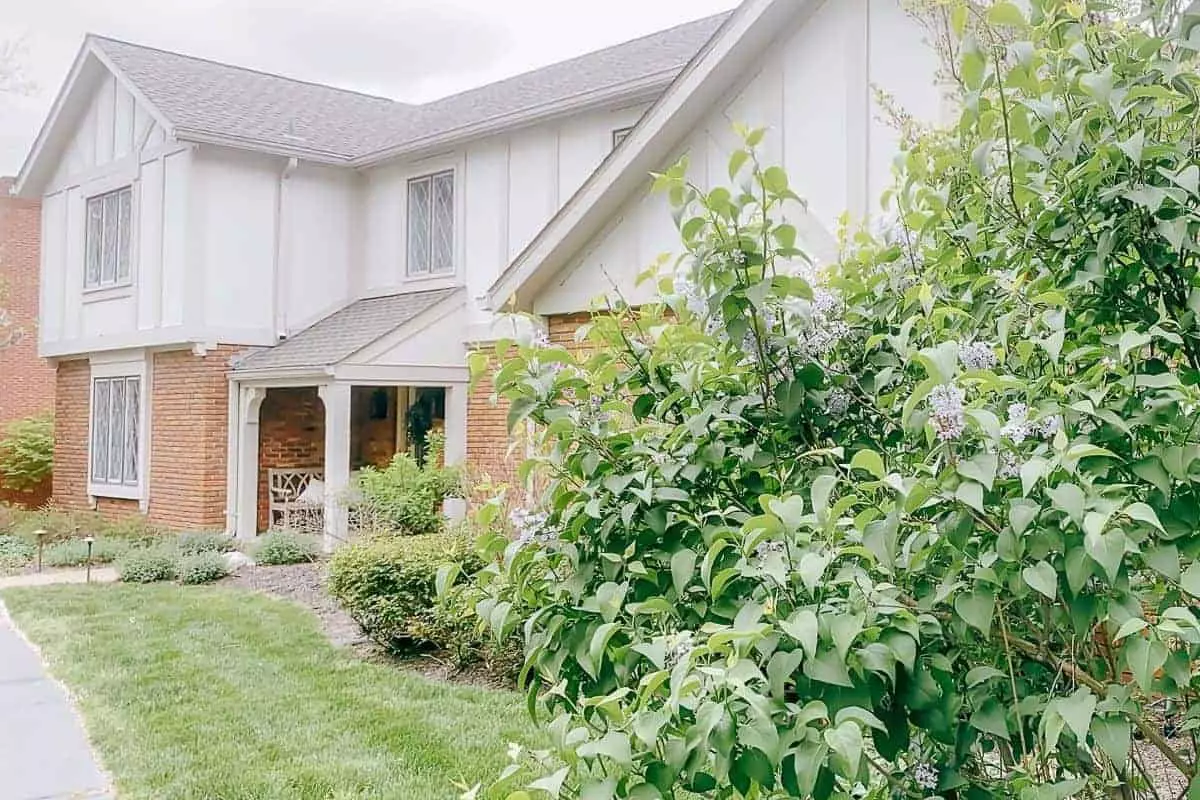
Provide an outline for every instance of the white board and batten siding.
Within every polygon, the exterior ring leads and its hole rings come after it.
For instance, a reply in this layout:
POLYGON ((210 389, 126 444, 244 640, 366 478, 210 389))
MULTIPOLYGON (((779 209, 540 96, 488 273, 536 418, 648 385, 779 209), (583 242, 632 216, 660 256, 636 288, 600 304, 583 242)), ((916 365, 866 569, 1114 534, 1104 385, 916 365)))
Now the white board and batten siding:
MULTIPOLYGON (((900 105, 919 119, 938 121, 944 114, 942 94, 935 83, 937 60, 918 24, 908 17, 897 0, 825 2, 811 17, 791 31, 784 31, 759 62, 676 150, 676 157, 689 156, 689 178, 700 186, 730 185, 727 168, 730 154, 741 145, 732 127, 736 123, 769 130, 759 152, 764 165, 779 164, 787 169, 794 190, 809 203, 807 216, 793 206, 790 212, 810 253, 827 260, 835 256, 838 219, 845 211, 862 220, 878 210, 881 194, 889 187, 900 135, 882 117, 874 98, 874 86, 891 93, 900 105)), ((636 287, 636 276, 665 254, 677 255, 681 248, 667 197, 649 192, 649 177, 646 186, 568 266, 553 278, 534 303, 535 313, 551 315, 587 309, 595 299, 618 292, 635 303, 648 300, 651 286, 636 287)))
POLYGON ((42 267, 40 336, 43 351, 53 356, 110 346, 139 346, 149 333, 184 326, 187 261, 186 234, 191 154, 187 148, 174 145, 144 107, 107 71, 96 67, 91 74, 93 92, 90 104, 77 120, 59 164, 44 193, 42 212, 42 267), (96 290, 84 290, 87 198, 122 187, 132 185, 130 264, 130 285, 96 290))
POLYGON ((467 286, 464 326, 489 323, 491 316, 476 303, 504 268, 521 252, 612 151, 614 132, 634 125, 647 108, 645 104, 613 110, 599 110, 479 140, 453 152, 416 161, 394 163, 369 170, 365 176, 363 262, 359 280, 363 294, 436 288, 450 283, 467 286), (407 273, 407 186, 410 179, 451 169, 455 172, 455 275, 438 278, 410 278, 407 273))

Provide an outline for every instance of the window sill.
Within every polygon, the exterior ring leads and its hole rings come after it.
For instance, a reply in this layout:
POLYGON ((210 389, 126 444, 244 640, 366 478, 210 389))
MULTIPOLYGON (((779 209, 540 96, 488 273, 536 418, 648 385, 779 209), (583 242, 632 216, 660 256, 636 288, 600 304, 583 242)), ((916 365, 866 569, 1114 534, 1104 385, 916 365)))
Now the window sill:
POLYGON ((425 275, 405 275, 402 279, 402 283, 407 286, 411 285, 426 286, 424 285, 437 286, 444 286, 457 285, 459 280, 459 276, 457 271, 425 275))
POLYGON ((86 289, 83 290, 82 299, 83 303, 103 302, 107 301, 127 298, 133 296, 133 287, 131 283, 125 283, 117 285, 86 289))
POLYGON ((98 484, 89 483, 88 488, 88 494, 93 497, 100 497, 114 499, 136 500, 140 501, 142 497, 141 487, 137 486, 98 484))

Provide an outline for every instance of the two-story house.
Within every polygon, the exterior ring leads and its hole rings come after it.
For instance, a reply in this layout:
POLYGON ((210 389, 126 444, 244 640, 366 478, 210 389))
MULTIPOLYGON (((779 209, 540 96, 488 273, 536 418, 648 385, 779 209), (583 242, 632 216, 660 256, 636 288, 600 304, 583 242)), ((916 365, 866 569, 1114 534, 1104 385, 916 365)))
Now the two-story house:
POLYGON ((41 353, 57 364, 56 498, 62 505, 144 513, 164 525, 229 529, 247 537, 277 522, 277 499, 299 492, 324 504, 324 525, 331 541, 345 533, 344 496, 354 468, 383 462, 433 429, 445 430, 448 458, 503 475, 515 460, 486 385, 470 392, 465 356, 505 328, 496 311, 510 303, 539 315, 557 335, 567 335, 594 296, 616 288, 636 298, 633 276, 678 243, 666 199, 648 194, 649 174, 689 152, 698 183, 723 183, 734 121, 770 129, 763 157, 786 166, 810 204, 797 221, 810 250, 830 256, 837 219, 845 210, 863 218, 888 180, 898 134, 876 118, 872 87, 881 85, 917 115, 933 118, 940 110, 933 55, 897 0, 747 0, 737 9, 424 105, 411 105, 94 36, 87 38, 19 177, 18 192, 43 201, 41 353))

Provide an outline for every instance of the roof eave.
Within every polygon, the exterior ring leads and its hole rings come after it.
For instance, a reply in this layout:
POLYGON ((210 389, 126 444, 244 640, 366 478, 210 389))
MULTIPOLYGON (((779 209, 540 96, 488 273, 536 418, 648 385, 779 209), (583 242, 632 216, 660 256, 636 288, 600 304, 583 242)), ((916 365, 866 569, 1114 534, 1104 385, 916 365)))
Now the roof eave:
POLYGON ((176 128, 174 137, 180 141, 211 145, 289 158, 296 158, 311 162, 344 167, 351 166, 351 156, 299 145, 285 145, 249 137, 235 136, 215 131, 181 128, 176 128))
POLYGON ((446 147, 589 110, 622 104, 633 104, 655 100, 672 84, 681 69, 673 68, 629 81, 490 118, 484 121, 441 132, 359 157, 352 162, 357 169, 373 167, 398 158, 419 154, 427 150, 446 147))

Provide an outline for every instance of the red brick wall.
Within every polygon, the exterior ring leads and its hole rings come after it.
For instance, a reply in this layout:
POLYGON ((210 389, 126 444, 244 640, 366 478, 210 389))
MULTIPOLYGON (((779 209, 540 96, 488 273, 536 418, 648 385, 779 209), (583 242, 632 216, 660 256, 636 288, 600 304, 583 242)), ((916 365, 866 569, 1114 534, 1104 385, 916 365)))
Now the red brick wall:
POLYGON ((0 329, 0 428, 11 421, 54 409, 55 370, 37 356, 39 295, 38 291, 40 220, 40 202, 33 200, 15 198, 8 195, 11 178, 0 178, 0 306, 9 312, 11 327, 0 329), (14 331, 21 332, 15 343, 3 346, 14 331))
POLYGON ((324 460, 324 407, 315 387, 269 389, 262 403, 259 418, 259 432, 258 531, 264 531, 269 527, 268 488, 268 469, 322 468, 324 460))
POLYGON ((86 360, 59 361, 57 368, 57 379, 55 397, 55 466, 53 478, 53 498, 60 507, 71 510, 85 510, 89 507, 87 495, 90 363, 86 360))
MULTIPOLYGON (((37 355, 39 291, 40 202, 12 197, 8 194, 12 178, 0 178, 0 309, 8 312, 8 325, 0 328, 0 436, 8 423, 39 413, 54 411, 55 370, 37 355)), ((48 480, 45 485, 26 493, 0 489, 0 501, 36 506, 46 502, 52 487, 48 480)))
POLYGON ((225 530, 229 360, 240 348, 221 345, 201 357, 189 351, 173 351, 154 354, 152 371, 149 518, 154 522, 176 529, 225 530))
MULTIPOLYGON (((514 437, 510 436, 507 427, 508 402, 495 396, 493 377, 499 363, 493 356, 487 374, 476 383, 468 399, 467 422, 467 462, 476 479, 492 483, 512 483, 516 481, 518 469, 525 457, 524 447, 519 443, 513 448, 514 437)), ((547 330, 551 343, 573 350, 579 349, 575 339, 577 330, 591 318, 587 313, 550 316, 547 321, 547 330)))
MULTIPOLYGON (((153 357, 150 395, 151 431, 150 435, 149 520, 170 529, 225 529, 226 460, 228 391, 227 387, 228 359, 238 348, 222 346, 201 357, 186 351, 157 352, 153 357)), ((63 508, 81 510, 88 508, 87 495, 90 369, 87 359, 59 362, 57 376, 54 499, 63 508)), ((137 502, 100 498, 97 509, 109 517, 138 512, 137 502)))

